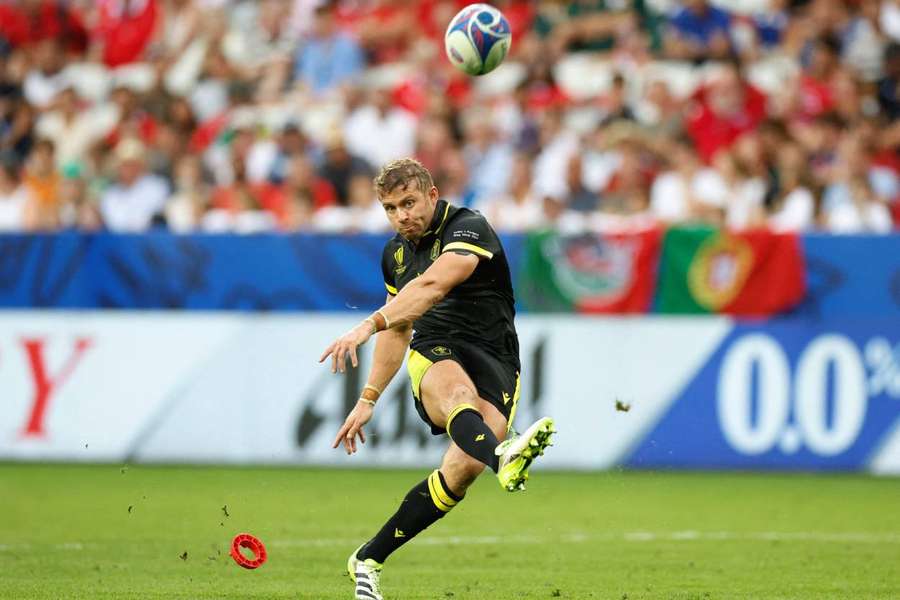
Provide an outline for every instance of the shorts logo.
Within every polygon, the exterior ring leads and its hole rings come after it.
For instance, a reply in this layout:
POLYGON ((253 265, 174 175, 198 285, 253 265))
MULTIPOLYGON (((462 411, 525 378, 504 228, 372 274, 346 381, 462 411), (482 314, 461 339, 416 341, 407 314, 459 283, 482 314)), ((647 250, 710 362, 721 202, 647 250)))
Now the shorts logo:
POLYGON ((438 346, 431 349, 431 353, 437 356, 448 356, 452 354, 451 350, 442 346, 438 346))
POLYGON ((440 253, 441 243, 439 239, 435 241, 430 253, 430 260, 434 261, 438 257, 440 253))
POLYGON ((511 398, 510 396, 507 392, 503 392, 502 394, 504 406, 510 402, 511 398))
POLYGON ((485 434, 480 434, 475 437, 475 441, 477 442, 482 441, 485 439, 485 434))

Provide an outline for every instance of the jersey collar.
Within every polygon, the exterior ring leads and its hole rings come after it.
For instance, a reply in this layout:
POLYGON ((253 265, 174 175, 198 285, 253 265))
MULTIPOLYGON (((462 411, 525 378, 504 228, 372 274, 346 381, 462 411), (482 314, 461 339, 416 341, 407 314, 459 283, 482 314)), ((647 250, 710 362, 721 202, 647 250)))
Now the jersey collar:
POLYGON ((439 235, 446 222, 449 212, 450 204, 445 200, 438 200, 435 207, 435 213, 428 230, 423 234, 422 239, 429 235, 439 235))

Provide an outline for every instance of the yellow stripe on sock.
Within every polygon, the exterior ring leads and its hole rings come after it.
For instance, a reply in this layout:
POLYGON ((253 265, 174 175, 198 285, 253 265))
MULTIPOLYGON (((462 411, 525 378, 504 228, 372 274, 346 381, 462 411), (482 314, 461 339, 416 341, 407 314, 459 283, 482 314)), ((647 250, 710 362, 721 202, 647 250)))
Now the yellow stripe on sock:
POLYGON ((434 487, 442 503, 452 508, 459 502, 451 497, 449 491, 445 489, 438 470, 435 470, 430 476, 434 483, 434 487))
POLYGON ((446 429, 449 435, 449 433, 452 421, 457 415, 465 410, 472 410, 481 415, 481 414, 476 407, 467 403, 463 403, 456 406, 447 417, 446 429))
POLYGON ((446 497, 441 488, 439 478, 437 475, 437 470, 427 478, 427 480, 430 494, 433 502, 439 510, 446 513, 450 511, 455 503, 451 504, 444 502, 441 496, 443 495, 446 497))

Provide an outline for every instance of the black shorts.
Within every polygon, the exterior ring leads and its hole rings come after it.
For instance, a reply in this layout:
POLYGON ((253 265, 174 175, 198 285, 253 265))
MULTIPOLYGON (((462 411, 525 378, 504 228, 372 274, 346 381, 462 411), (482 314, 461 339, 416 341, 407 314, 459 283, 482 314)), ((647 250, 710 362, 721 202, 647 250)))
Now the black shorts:
POLYGON ((416 409, 421 418, 430 426, 432 434, 440 435, 446 432, 443 428, 437 426, 430 420, 420 399, 419 389, 422 378, 432 364, 444 360, 452 360, 458 363, 472 380, 480 397, 486 400, 496 407, 511 425, 515 413, 520 391, 518 365, 515 357, 502 357, 480 346, 467 342, 458 340, 450 342, 445 339, 428 338, 419 340, 413 339, 407 363, 416 409))

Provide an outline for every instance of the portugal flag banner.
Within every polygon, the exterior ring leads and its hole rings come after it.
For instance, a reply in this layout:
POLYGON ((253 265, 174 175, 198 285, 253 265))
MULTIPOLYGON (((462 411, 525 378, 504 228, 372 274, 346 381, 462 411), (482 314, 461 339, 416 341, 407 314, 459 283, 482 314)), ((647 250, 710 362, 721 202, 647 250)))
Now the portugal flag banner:
POLYGON ((661 236, 661 231, 654 229, 634 233, 562 235, 549 230, 530 234, 526 242, 523 272, 518 289, 519 299, 526 309, 536 312, 629 313, 648 312, 652 304, 661 236))
POLYGON ((665 234, 660 272, 658 309, 664 313, 723 313, 748 316, 769 316, 789 310, 801 301, 805 293, 805 269, 801 243, 796 234, 777 234, 762 230, 738 233, 708 228, 672 228, 665 234))

